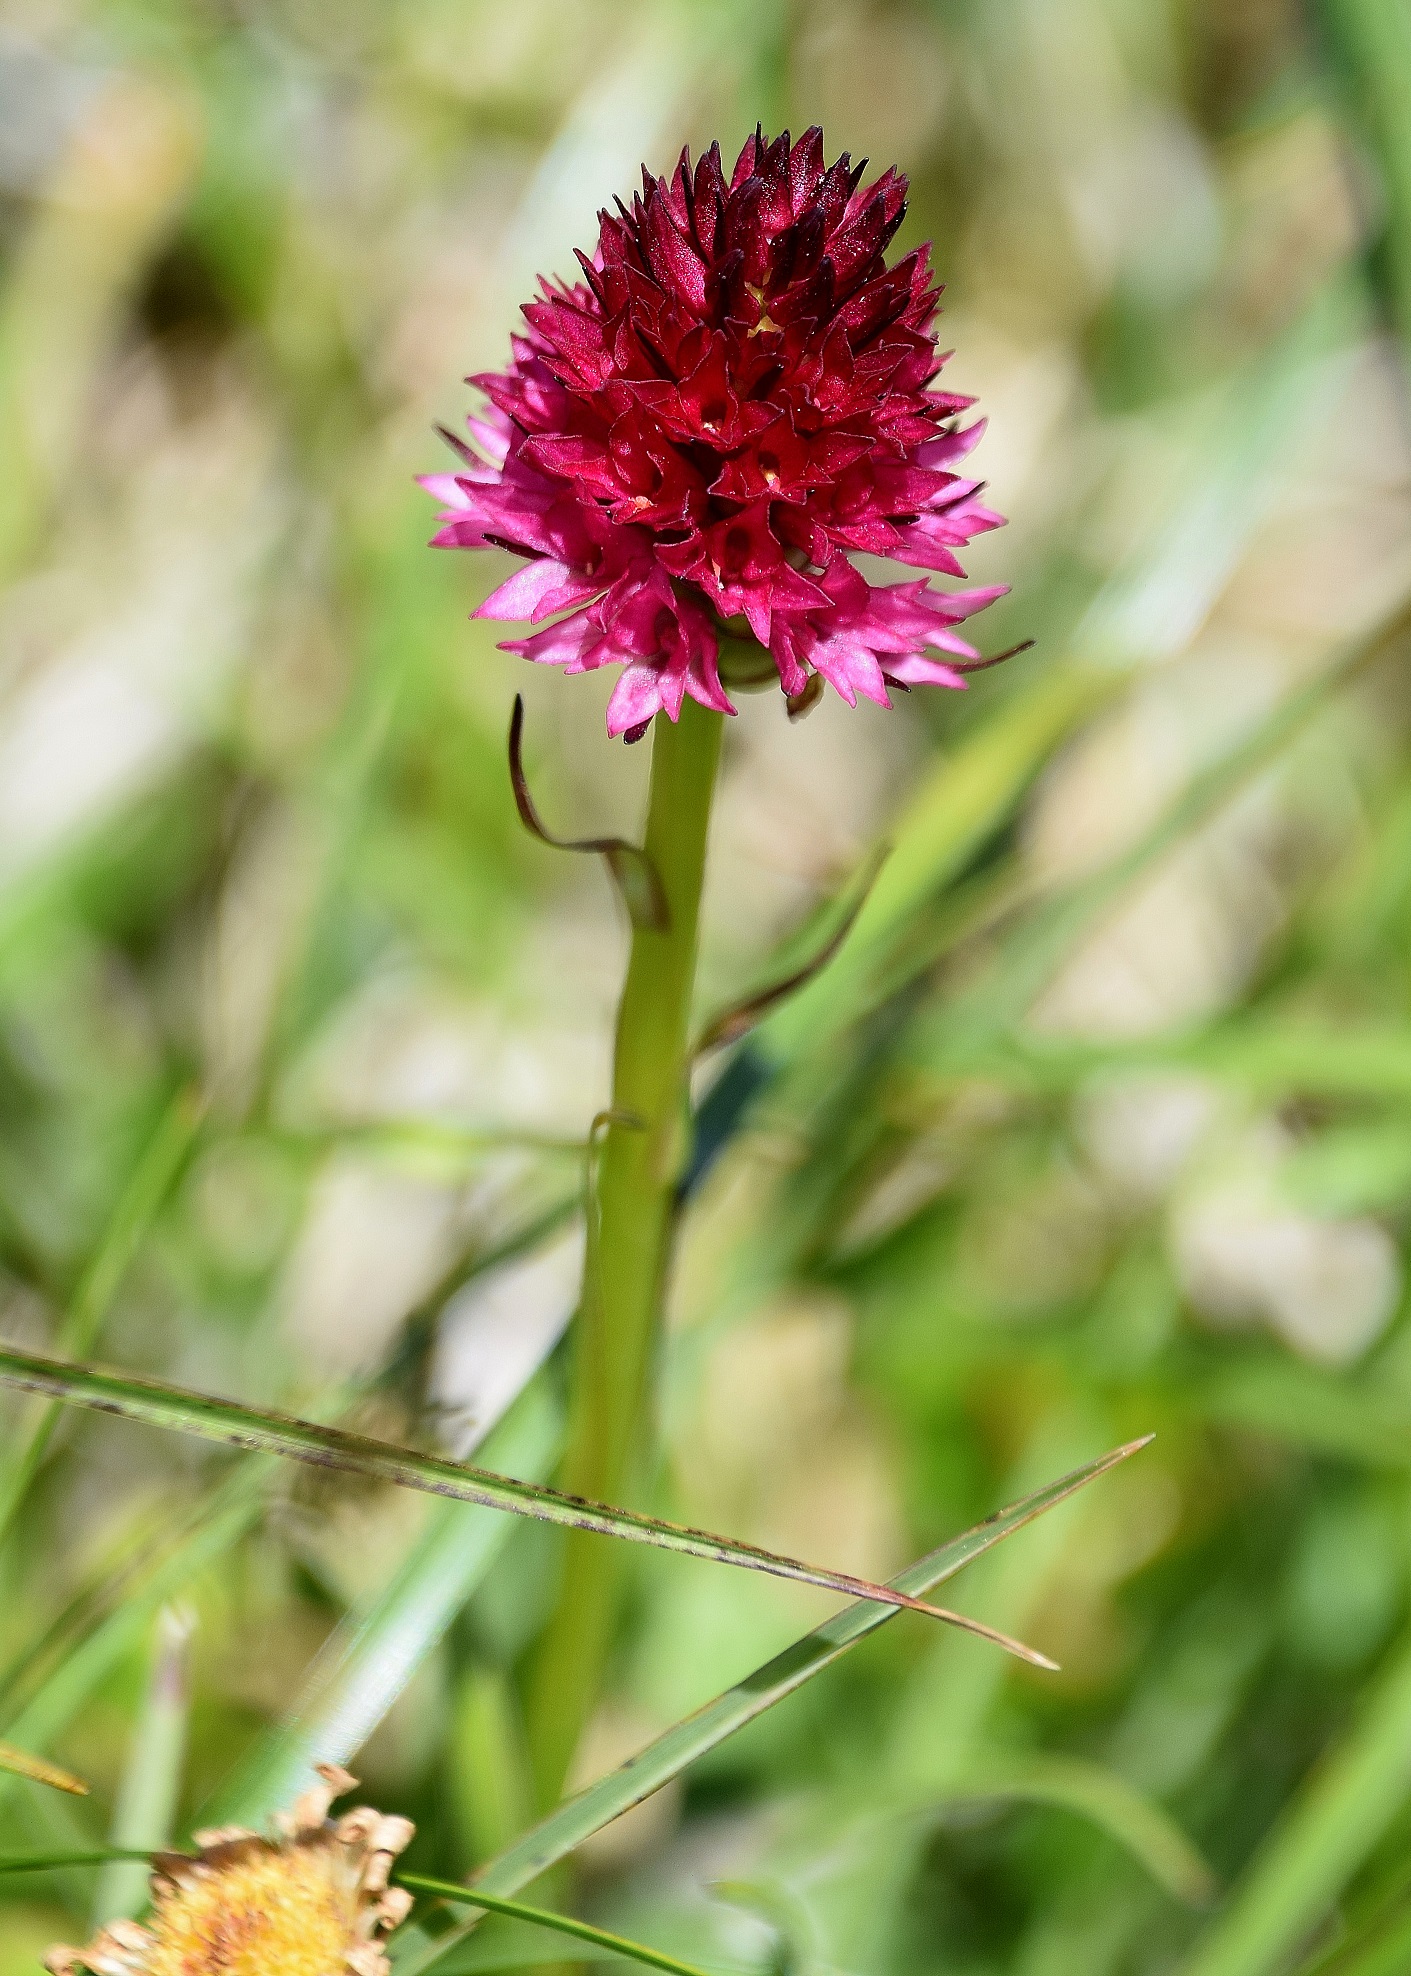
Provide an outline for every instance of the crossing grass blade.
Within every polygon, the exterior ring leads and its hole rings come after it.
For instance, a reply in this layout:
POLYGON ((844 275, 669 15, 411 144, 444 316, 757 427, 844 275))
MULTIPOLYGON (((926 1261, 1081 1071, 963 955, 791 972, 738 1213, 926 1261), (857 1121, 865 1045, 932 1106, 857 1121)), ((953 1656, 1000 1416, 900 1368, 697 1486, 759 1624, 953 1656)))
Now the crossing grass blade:
POLYGON ((90 1788, 85 1782, 68 1771, 4 1742, 0 1742, 0 1769, 10 1774, 77 1796, 86 1796, 90 1788))
POLYGON ((573 1528, 651 1545, 681 1554, 750 1569, 887 1606, 918 1611, 984 1637, 1032 1665, 1053 1669, 1048 1657, 964 1615, 931 1605, 899 1586, 887 1586, 805 1563, 710 1533, 563 1494, 548 1487, 297 1418, 251 1408, 185 1388, 0 1346, 0 1384, 45 1394, 57 1400, 254 1452, 267 1453, 573 1528))
POLYGON ((1268 1016, 1231 1018, 1206 1028, 1131 1040, 1099 1041, 1016 1032, 976 1046, 965 1054, 966 1070, 1014 1091, 1064 1095, 1103 1073, 1192 1072, 1234 1087, 1259 1101, 1278 1101, 1293 1097, 1333 1100, 1362 1099, 1404 1100, 1411 1095, 1411 1025, 1350 1020, 1336 1027, 1314 1019, 1268 1016))
MULTIPOLYGON (((691 1764, 811 1680, 893 1615, 887 1608, 861 1603, 849 1606, 662 1735, 612 1773, 562 1804, 477 1873, 472 1890, 510 1898, 614 1819, 654 1793, 691 1764)), ((1117 1448, 1017 1502, 945 1544, 897 1576, 893 1587, 918 1595, 949 1579, 966 1565, 1150 1443, 1148 1436, 1117 1448)), ((396 1960, 396 1976, 420 1976, 469 1933, 473 1923, 464 1923, 435 1939, 424 1930, 410 1932, 396 1960)))

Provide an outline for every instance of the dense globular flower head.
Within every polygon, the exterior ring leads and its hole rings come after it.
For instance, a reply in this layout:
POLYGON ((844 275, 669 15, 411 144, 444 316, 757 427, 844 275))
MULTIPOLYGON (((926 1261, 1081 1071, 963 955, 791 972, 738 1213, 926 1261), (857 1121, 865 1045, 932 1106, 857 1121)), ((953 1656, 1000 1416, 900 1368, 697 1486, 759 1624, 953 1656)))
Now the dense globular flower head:
POLYGON ((660 709, 677 718, 684 694, 727 712, 733 636, 767 648, 791 699, 821 675, 851 704, 859 694, 888 705, 888 683, 958 686, 977 654, 954 627, 1002 593, 1002 586, 941 592, 924 579, 876 587, 853 564, 857 553, 963 578, 956 550, 1003 519, 981 503, 979 484, 954 472, 983 429, 960 421, 971 400, 938 389, 937 296, 924 246, 888 266, 884 255, 905 213, 906 180, 893 169, 866 185, 846 154, 828 167, 817 128, 798 139, 751 137, 727 179, 717 145, 692 165, 686 151, 671 178, 644 178, 631 207, 602 213, 596 254, 579 254, 581 282, 542 281, 506 370, 476 376, 490 409, 467 422, 475 447, 456 440, 460 470, 424 480, 444 504, 436 545, 507 548, 527 558, 476 615, 544 625, 505 648, 576 672, 621 663, 608 714, 609 731, 635 733, 660 709))

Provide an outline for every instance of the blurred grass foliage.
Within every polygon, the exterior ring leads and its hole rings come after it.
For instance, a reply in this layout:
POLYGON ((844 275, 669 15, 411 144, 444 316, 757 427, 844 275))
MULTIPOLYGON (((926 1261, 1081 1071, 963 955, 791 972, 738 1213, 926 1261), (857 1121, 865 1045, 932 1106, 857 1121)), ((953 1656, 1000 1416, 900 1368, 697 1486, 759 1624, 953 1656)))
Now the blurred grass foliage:
MULTIPOLYGON (((791 729, 771 696, 730 725, 708 884, 701 1021, 808 954, 876 842, 892 852, 836 964, 701 1077, 696 1172, 672 1302, 658 1508, 775 1548, 881 1577, 1010 1498, 1148 1428, 1154 1448, 971 1569, 959 1603, 1061 1660, 1054 1678, 905 1617, 683 1770, 668 1728, 820 1622, 810 1590, 643 1553, 579 1784, 644 1748, 657 1793, 590 1839, 559 1893, 592 1921, 718 1968, 916 1973, 1392 1976, 1411 1943, 1411 1325, 1404 1282, 1411 1213, 1411 421, 1411 38, 1398 0, 683 0, 8 0, 0 45, 0 1334, 400 1440, 545 1473, 580 1254, 581 1144, 601 1104, 626 932, 597 865, 556 858, 519 832, 503 752, 512 693, 527 695, 528 770, 546 815, 572 835, 636 829, 645 755, 605 742, 600 681, 539 678, 465 615, 501 574, 426 553, 431 509, 413 485, 540 271, 567 271, 599 205, 691 144, 788 123, 913 175, 906 239, 936 241, 955 379, 992 417, 979 460, 1010 528, 977 546, 974 574, 1013 583, 988 637, 1038 647, 956 695, 915 693, 894 713, 828 704, 791 729)), ((0 1771, 0 1849, 82 1851, 272 1808, 322 1755, 351 1760, 378 1801, 418 1820, 415 1869, 521 1886, 529 1792, 520 1678, 559 1566, 555 1532, 8 1398, 0 1403, 0 1737, 91 1782, 77 1801, 0 1771)), ((0 1884, 0 1976, 138 1896, 125 1869, 0 1884)), ((557 1958, 561 1942, 498 1917, 436 1964, 446 1975, 557 1958)))

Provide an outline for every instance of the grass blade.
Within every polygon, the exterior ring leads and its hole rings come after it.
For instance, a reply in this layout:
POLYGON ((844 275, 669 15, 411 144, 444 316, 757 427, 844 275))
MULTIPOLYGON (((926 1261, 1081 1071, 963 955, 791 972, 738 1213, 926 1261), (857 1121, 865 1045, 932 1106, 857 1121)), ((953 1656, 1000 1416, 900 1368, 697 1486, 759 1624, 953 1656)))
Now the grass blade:
MULTIPOLYGON (((122 1602, 64 1659, 5 1726, 6 1734, 30 1745, 47 1746, 57 1737, 107 1676, 134 1650, 157 1607, 174 1596, 240 1539, 260 1515, 267 1476, 258 1469, 242 1471, 220 1490, 178 1542, 154 1560, 143 1582, 128 1585, 122 1602)), ((0 1794, 10 1782, 0 1773, 0 1794)))
POLYGON ((1184 1967, 1184 1976, 1272 1976, 1317 1926, 1404 1807, 1411 1792, 1411 1640, 1404 1639, 1363 1701, 1349 1734, 1324 1759, 1267 1838, 1245 1878, 1184 1967))
POLYGON ((642 1514, 576 1498, 537 1484, 289 1416, 246 1407, 188 1389, 0 1346, 0 1384, 47 1394, 62 1401, 252 1451, 263 1452, 591 1532, 641 1542, 681 1554, 752 1569, 888 1606, 915 1610, 976 1633, 1034 1665, 1052 1667, 1047 1658, 970 1618, 929 1604, 898 1586, 884 1586, 642 1514))
MULTIPOLYGON (((172 1822, 180 1794, 190 1702, 187 1661, 194 1616, 166 1606, 158 1616, 153 1660, 147 1693, 134 1730, 112 1822, 112 1847, 116 1854, 135 1849, 159 1849, 170 1842, 172 1822)), ((141 1866, 115 1859, 101 1873, 94 1899, 93 1919, 96 1926, 139 1911, 145 1898, 147 1876, 141 1866)))
MULTIPOLYGON (((346 1763, 365 1742, 425 1658, 434 1649, 499 1552, 509 1528, 503 1518, 453 1502, 436 1503, 419 1538, 386 1585, 340 1623, 319 1655, 290 1711, 259 1743, 201 1812, 202 1825, 255 1824, 313 1783, 317 1763, 346 1763)), ((556 1410, 541 1386, 530 1389, 487 1442, 486 1453, 517 1474, 539 1475, 550 1471, 562 1436, 556 1410)))
MULTIPOLYGON (((65 1355, 83 1357, 93 1349, 109 1308, 134 1257, 184 1165, 203 1114, 203 1104, 190 1088, 179 1092, 159 1121, 114 1209, 99 1244, 78 1285, 57 1339, 65 1355)), ((4 1541, 44 1459, 60 1414, 57 1404, 42 1410, 27 1436, 8 1452, 0 1469, 0 1544, 4 1541)))
POLYGON ((534 1907, 506 1897, 471 1892, 461 1884, 399 1872, 396 1882, 415 1890, 434 1894, 446 1899, 529 1922, 595 1945, 617 1955, 682 1976, 707 1976, 705 1972, 695 1965, 572 1918, 534 1907))
MULTIPOLYGON (((812 1679, 893 1615, 886 1608, 858 1603, 837 1614, 661 1736, 618 1769, 558 1807, 476 1875, 475 1890, 511 1897, 608 1823, 662 1787, 692 1763, 812 1679)), ((1003 1510, 944 1545, 898 1575, 896 1588, 919 1594, 947 1580, 979 1556, 1148 1444, 1150 1436, 1112 1451, 1003 1510)), ((408 1941, 397 1964, 396 1976, 418 1976, 467 1933, 470 1923, 437 1940, 408 1941)))
POLYGON ((46 1785, 76 1796, 86 1796, 90 1788, 85 1782, 66 1771, 7 1743, 0 1743, 0 1771, 46 1785))

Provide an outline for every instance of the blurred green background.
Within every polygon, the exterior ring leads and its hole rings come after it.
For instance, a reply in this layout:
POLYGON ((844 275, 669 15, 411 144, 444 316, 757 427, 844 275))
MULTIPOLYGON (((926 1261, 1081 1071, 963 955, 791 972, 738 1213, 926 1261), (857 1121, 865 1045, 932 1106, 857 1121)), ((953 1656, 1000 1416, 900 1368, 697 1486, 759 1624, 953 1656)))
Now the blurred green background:
MULTIPOLYGON (((1400 614, 1411 594, 1411 21, 1401 0, 721 0, 5 0, 0 62, 0 1334, 467 1453, 544 1360, 551 1402, 580 1258, 578 1145, 602 1103, 625 933, 604 875, 521 835, 503 760, 509 700, 524 691, 534 789, 555 828, 632 829, 647 763, 603 735, 607 681, 539 675, 466 618, 508 561, 428 554, 433 508, 413 484, 472 401, 460 377, 497 361, 536 271, 568 272, 600 206, 680 150, 788 124, 913 176, 904 244, 931 237, 946 288, 947 379, 991 416, 977 463, 1010 527, 976 545, 971 574, 1014 585, 983 637, 1037 648, 970 687, 786 723, 779 695, 748 699, 729 731, 706 904, 702 1013, 770 976, 882 836, 894 856, 843 958, 701 1092, 703 1154, 672 1298, 659 1503, 671 1514, 875 1576, 1114 1441, 1156 1428, 1154 1448, 961 1579, 954 1600, 1055 1654, 1056 1678, 906 1618, 593 1844, 577 1889, 586 1912, 687 1954, 749 1970, 1264 1976, 1326 1955, 1346 1976, 1411 1969, 1411 1336, 1404 1263, 1411 1179, 1411 700, 1400 614)), ((488 1565, 436 1566, 430 1608, 396 1592, 433 1513, 418 1498, 296 1477, 120 1423, 70 1417, 46 1443, 34 1405, 5 1402, 0 1471, 0 1733, 94 1781, 77 1806, 0 1776, 3 1848, 185 1832, 206 1806, 277 1802, 289 1726, 352 1710, 368 1794, 417 1819, 422 1870, 462 1874, 526 1816, 516 1666, 552 1596, 555 1542, 517 1528, 488 1565)), ((578 1766, 586 1781, 818 1620, 828 1602, 778 1582, 656 1557, 637 1564, 612 1686, 578 1766)), ((0 1973, 133 1899, 131 1884, 79 1873, 0 1883, 0 1973)), ((541 1959, 544 1942, 501 1924, 470 1969, 541 1959)))

